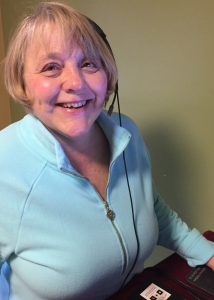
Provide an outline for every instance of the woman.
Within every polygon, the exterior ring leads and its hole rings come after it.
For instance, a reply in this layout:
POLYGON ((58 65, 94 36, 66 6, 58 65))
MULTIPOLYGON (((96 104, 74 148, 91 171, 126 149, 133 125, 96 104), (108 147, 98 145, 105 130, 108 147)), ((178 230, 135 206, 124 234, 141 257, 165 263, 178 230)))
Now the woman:
POLYGON ((10 43, 5 65, 5 80, 7 88, 12 97, 24 105, 28 113, 24 119, 4 129, 0 134, 1 145, 0 152, 0 204, 0 265, 7 261, 9 272, 6 276, 10 291, 6 299, 14 300, 79 299, 104 299, 113 294, 136 274, 143 271, 144 262, 152 252, 157 243, 176 251, 192 266, 206 263, 214 269, 214 246, 203 237, 196 229, 190 230, 164 202, 156 192, 152 183, 150 159, 137 127, 129 118, 122 116, 122 128, 118 124, 118 114, 113 114, 109 119, 102 110, 110 94, 114 91, 117 80, 117 69, 111 52, 95 24, 73 8, 60 3, 46 2, 39 4, 37 8, 21 22, 10 43), (128 172, 128 182, 126 176, 126 167, 128 172), (123 158, 125 152, 125 164, 123 158))

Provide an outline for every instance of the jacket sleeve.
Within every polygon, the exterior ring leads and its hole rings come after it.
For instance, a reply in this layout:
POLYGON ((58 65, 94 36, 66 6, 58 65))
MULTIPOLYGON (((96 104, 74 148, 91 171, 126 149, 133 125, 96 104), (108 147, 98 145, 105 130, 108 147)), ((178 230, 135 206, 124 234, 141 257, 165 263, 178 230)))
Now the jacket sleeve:
POLYGON ((193 267, 197 265, 202 265, 208 262, 208 261, 214 254, 214 243, 209 241, 196 229, 191 230, 186 223, 181 220, 178 216, 177 213, 170 209, 170 208, 163 200, 156 191, 155 187, 153 187, 154 195, 154 206, 157 218, 158 219, 159 231, 158 245, 160 245, 177 252, 180 256, 187 260, 188 264, 193 267))

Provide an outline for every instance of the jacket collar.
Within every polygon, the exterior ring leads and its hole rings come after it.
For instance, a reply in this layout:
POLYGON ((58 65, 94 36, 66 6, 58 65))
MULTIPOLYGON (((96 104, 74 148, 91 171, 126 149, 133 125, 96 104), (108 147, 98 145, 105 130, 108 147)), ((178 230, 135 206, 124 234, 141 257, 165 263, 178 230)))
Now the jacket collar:
MULTIPOLYGON (((76 171, 71 165, 69 160, 65 154, 63 149, 60 143, 56 139, 36 117, 28 113, 21 122, 20 126, 22 138, 26 141, 25 142, 32 152, 41 158, 63 170, 69 172, 79 175, 76 171)), ((117 125, 114 121, 107 117, 105 112, 103 110, 97 119, 98 123, 102 129, 106 136, 109 142, 111 154, 110 162, 110 166, 116 158, 122 153, 127 146, 130 140, 131 134, 125 129, 117 125)), ((118 119, 118 115, 116 113, 112 119, 118 119)))

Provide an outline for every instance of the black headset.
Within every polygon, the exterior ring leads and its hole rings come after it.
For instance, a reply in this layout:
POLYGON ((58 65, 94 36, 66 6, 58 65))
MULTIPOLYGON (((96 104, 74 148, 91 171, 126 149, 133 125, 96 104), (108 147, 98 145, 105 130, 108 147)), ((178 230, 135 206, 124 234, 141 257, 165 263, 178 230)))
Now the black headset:
MULTIPOLYGON (((127 182, 130 198, 132 212, 132 216, 133 224, 136 240, 137 245, 137 249, 135 259, 133 264, 127 275, 124 280, 122 286, 119 288, 122 289, 127 279, 134 268, 136 264, 138 256, 139 250, 139 241, 136 228, 134 217, 134 211, 132 198, 130 186, 129 182, 127 169, 125 157, 125 151, 123 151, 123 157, 125 170, 127 182)), ((112 103, 109 108, 107 115, 110 117, 113 111, 114 107, 115 100, 117 99, 118 111, 119 117, 119 121, 121 128, 122 126, 122 122, 121 117, 119 100, 118 87, 118 82, 117 80, 115 87, 114 95, 112 103)), ((90 23, 94 29, 100 36, 103 40, 107 46, 114 59, 115 59, 113 53, 113 52, 108 41, 106 37, 106 35, 103 31, 95 22, 88 18, 87 18, 90 23)))
MULTIPOLYGON (((113 52, 109 43, 106 37, 106 35, 103 31, 95 22, 88 18, 87 18, 90 23, 94 29, 100 36, 103 40, 107 46, 113 58, 115 59, 113 53, 113 52)), ((120 108, 119 103, 118 86, 118 82, 117 80, 115 87, 114 95, 112 103, 109 108, 107 115, 110 117, 113 111, 114 107, 115 100, 117 97, 118 108, 120 124, 121 128, 122 126, 121 121, 120 108)))

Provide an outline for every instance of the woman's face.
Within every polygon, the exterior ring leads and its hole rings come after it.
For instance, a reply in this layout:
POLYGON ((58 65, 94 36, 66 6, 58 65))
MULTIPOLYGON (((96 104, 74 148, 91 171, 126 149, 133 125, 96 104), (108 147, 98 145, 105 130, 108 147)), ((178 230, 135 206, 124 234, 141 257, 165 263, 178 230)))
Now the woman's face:
POLYGON ((77 138, 83 137, 89 133, 102 109, 107 89, 107 76, 101 65, 100 61, 92 60, 84 55, 80 47, 64 42, 56 30, 50 29, 47 36, 46 42, 42 44, 42 39, 34 38, 26 53, 26 58, 24 66, 24 78, 26 94, 32 102, 32 112, 60 142, 77 138))

